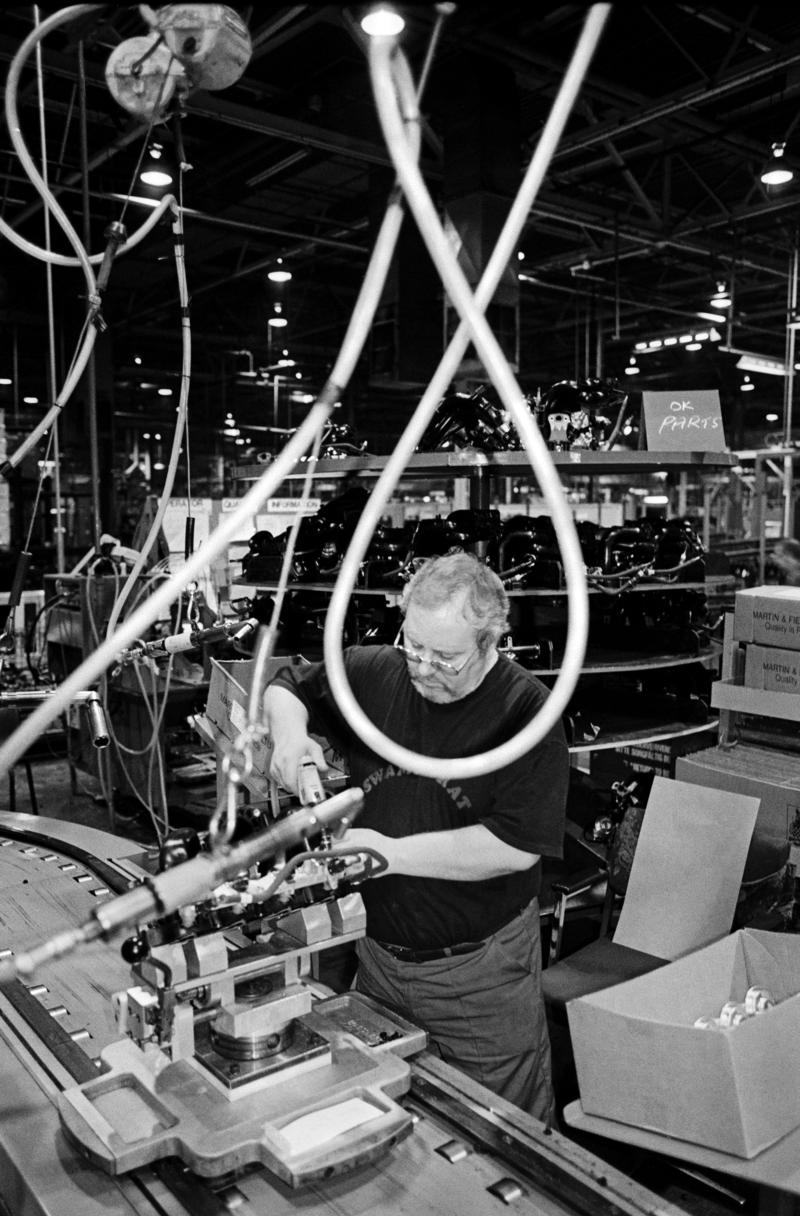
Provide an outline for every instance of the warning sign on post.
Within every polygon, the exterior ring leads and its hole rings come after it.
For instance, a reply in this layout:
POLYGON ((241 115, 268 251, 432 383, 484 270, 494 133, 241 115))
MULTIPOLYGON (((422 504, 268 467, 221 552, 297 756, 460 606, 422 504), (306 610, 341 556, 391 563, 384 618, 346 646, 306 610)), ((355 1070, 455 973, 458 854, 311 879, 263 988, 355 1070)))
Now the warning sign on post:
POLYGON ((686 392, 643 391, 642 395, 644 429, 647 449, 653 451, 727 451, 718 390, 691 390, 686 392))

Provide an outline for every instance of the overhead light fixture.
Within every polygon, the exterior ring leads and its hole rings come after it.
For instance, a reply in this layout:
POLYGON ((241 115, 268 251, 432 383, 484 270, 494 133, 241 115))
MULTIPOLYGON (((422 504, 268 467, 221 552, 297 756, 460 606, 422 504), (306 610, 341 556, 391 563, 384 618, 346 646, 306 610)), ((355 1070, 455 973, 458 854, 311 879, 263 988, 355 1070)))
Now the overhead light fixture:
POLYGON ((634 375, 639 374, 641 369, 639 367, 635 356, 630 356, 629 363, 624 369, 626 375, 634 375))
POLYGON ((140 179, 144 184, 154 187, 165 187, 172 184, 173 178, 163 162, 163 149, 160 144, 154 143, 148 148, 149 162, 140 174, 140 179))
POLYGON ((721 341, 721 334, 715 327, 683 334, 677 336, 673 334, 645 341, 636 342, 634 350, 643 353, 651 354, 673 346, 682 346, 686 349, 691 350, 699 349, 704 342, 716 343, 721 341))
POLYGON ((405 27, 405 22, 402 16, 391 6, 387 4, 378 4, 365 13, 360 22, 362 30, 371 37, 384 36, 397 36, 405 27))
POLYGON ((643 496, 642 501, 645 505, 652 506, 666 506, 669 502, 669 496, 662 494, 649 494, 649 493, 643 496))
POLYGON ((270 270, 267 275, 268 279, 273 282, 278 283, 289 282, 292 278, 292 273, 286 269, 283 263, 283 259, 279 257, 276 261, 275 267, 270 270))
POLYGON ((727 289, 724 281, 718 279, 716 292, 711 296, 709 302, 712 307, 716 309, 721 309, 730 308, 733 299, 727 289))
POLYGON ((786 368, 783 361, 755 354, 733 351, 741 355, 736 364, 737 369, 744 372, 753 372, 770 375, 785 376, 786 368))
POLYGON ((779 414, 771 412, 765 415, 765 422, 777 422, 779 419, 779 414))
POLYGON ((268 325, 275 328, 281 328, 287 326, 288 322, 286 318, 282 314, 282 306, 279 302, 274 305, 274 315, 268 318, 268 325))
POLYGON ((763 184, 773 186, 785 184, 791 181, 794 175, 792 170, 784 161, 785 143, 781 142, 772 143, 772 155, 760 174, 760 179, 763 184))
POLYGON ((697 314, 698 318, 706 320, 712 323, 720 324, 726 322, 727 317, 723 314, 707 311, 698 311, 697 314))
POLYGON ((749 375, 745 374, 743 378, 743 381, 740 386, 740 389, 742 392, 753 391, 755 387, 751 380, 749 375))

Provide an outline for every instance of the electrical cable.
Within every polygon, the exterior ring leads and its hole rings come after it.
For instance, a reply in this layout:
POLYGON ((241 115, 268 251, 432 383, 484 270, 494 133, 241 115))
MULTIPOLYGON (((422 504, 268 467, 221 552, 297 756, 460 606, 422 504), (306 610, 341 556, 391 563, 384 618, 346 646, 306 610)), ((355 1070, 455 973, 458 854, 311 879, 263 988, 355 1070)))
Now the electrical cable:
MULTIPOLYGON (((222 765, 227 784, 210 818, 208 835, 211 852, 227 847, 236 829, 236 786, 252 769, 252 747, 261 732, 261 698, 266 682, 267 667, 274 651, 281 610, 289 580, 297 539, 303 516, 299 508, 292 522, 285 548, 269 623, 265 629, 260 629, 257 635, 247 705, 247 717, 245 726, 224 758, 222 765)), ((306 470, 301 491, 301 503, 308 501, 315 468, 318 460, 324 427, 321 427, 315 439, 306 470)), ((274 782, 270 781, 270 795, 277 794, 273 789, 274 782)))
MULTIPOLYGON (((19 465, 24 457, 53 424, 60 411, 71 397, 87 366, 98 332, 98 326, 89 323, 98 315, 100 299, 92 264, 102 264, 107 254, 89 255, 73 226, 36 167, 22 136, 17 107, 19 81, 24 64, 30 54, 52 30, 69 21, 96 13, 97 5, 76 5, 60 11, 39 24, 25 40, 11 62, 5 89, 5 111, 10 137, 24 170, 42 199, 48 216, 53 214, 76 253, 74 257, 57 254, 47 248, 43 249, 22 237, 0 215, 0 233, 24 252, 52 266, 81 267, 86 283, 88 308, 85 338, 62 389, 45 415, 17 449, 0 464, 0 473, 6 474, 19 465)), ((175 199, 170 195, 163 198, 150 216, 132 236, 117 246, 117 253, 125 252, 145 238, 175 199)))
POLYGON ((374 93, 386 141, 408 201, 438 272, 462 320, 424 396, 377 482, 351 540, 329 604, 324 637, 325 661, 334 697, 351 728, 374 751, 407 771, 441 780, 479 775, 510 763, 535 746, 561 717, 579 677, 588 633, 588 602, 583 562, 575 528, 556 470, 506 361, 482 315, 515 251, 517 240, 566 123, 610 11, 609 4, 596 4, 590 8, 570 63, 517 196, 474 296, 450 249, 416 163, 411 135, 419 129, 419 118, 410 73, 394 38, 374 38, 370 45, 370 66, 374 93), (568 596, 568 632, 562 671, 541 710, 512 740, 481 755, 449 760, 422 756, 394 743, 379 731, 359 706, 347 681, 341 644, 346 609, 357 580, 359 568, 381 514, 459 364, 470 337, 516 425, 550 510, 563 559, 568 596))
POLYGON ((151 527, 110 615, 107 630, 107 637, 113 633, 128 597, 146 563, 160 533, 176 477, 182 446, 184 442, 187 425, 192 353, 188 287, 185 270, 183 218, 180 208, 174 204, 172 226, 174 257, 179 290, 182 348, 179 401, 172 445, 163 488, 151 527))

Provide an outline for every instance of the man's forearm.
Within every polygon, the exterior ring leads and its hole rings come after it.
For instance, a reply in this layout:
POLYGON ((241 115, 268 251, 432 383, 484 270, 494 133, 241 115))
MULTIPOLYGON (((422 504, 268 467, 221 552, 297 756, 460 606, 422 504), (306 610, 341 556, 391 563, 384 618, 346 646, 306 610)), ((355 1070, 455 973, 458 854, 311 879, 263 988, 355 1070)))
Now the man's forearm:
POLYGON ((308 733, 308 712, 301 700, 287 689, 280 686, 270 685, 266 690, 263 701, 265 724, 272 739, 282 739, 289 734, 308 733))
POLYGON ((538 855, 520 850, 503 842, 483 825, 474 825, 465 828, 392 838, 368 829, 355 828, 347 833, 344 843, 373 848, 386 858, 389 867, 385 873, 460 881, 481 881, 507 874, 527 870, 538 860, 538 855))

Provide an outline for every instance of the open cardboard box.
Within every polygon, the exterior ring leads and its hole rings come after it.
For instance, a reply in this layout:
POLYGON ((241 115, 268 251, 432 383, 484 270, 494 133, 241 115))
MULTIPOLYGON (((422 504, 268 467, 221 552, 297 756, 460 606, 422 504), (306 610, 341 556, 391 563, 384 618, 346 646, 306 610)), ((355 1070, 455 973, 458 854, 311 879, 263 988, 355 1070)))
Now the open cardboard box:
MULTIPOLYGON (((236 743, 247 724, 250 692, 254 670, 254 660, 219 660, 212 658, 210 683, 205 713, 208 719, 220 734, 232 744, 236 743)), ((311 735, 323 747, 329 767, 324 783, 329 794, 346 786, 346 776, 342 768, 342 761, 323 736, 311 735)), ((252 745, 253 769, 264 777, 264 796, 267 797, 267 780, 272 750, 271 740, 267 736, 254 740, 252 745)), ((308 659, 296 656, 279 656, 268 660, 265 670, 265 688, 285 667, 300 668, 308 666, 308 659)))
POLYGON ((567 1008, 583 1111, 744 1157, 753 1157, 800 1125, 800 936, 744 929, 641 977, 570 1002, 567 1008), (726 1000, 742 1002, 751 985, 769 989, 777 1005, 729 1029, 696 1029, 693 1022, 702 1015, 717 1016, 726 1000))
MULTIPOLYGON (((209 691, 206 707, 206 716, 221 733, 232 743, 236 742, 248 722, 248 706, 255 660, 219 660, 212 658, 209 691)), ((298 656, 283 656, 269 660, 265 672, 265 686, 286 666, 305 666, 305 660, 298 656)), ((259 772, 268 773, 272 745, 265 737, 253 744, 253 761, 259 772)))

